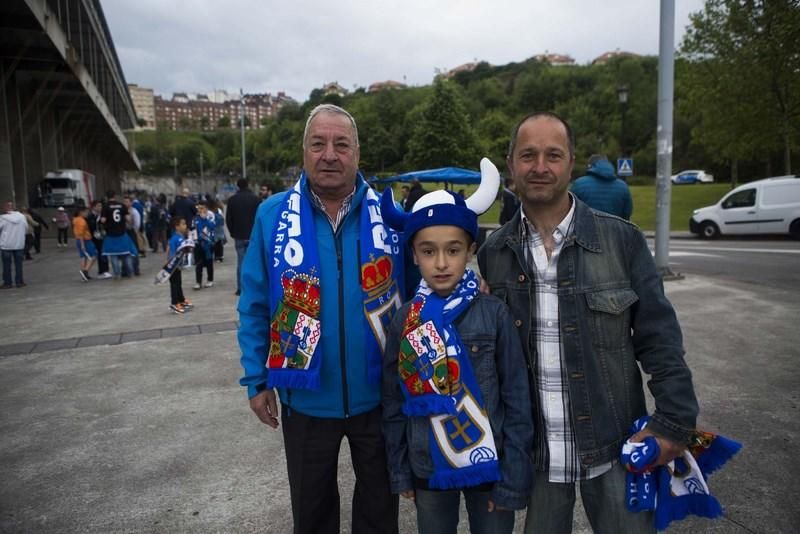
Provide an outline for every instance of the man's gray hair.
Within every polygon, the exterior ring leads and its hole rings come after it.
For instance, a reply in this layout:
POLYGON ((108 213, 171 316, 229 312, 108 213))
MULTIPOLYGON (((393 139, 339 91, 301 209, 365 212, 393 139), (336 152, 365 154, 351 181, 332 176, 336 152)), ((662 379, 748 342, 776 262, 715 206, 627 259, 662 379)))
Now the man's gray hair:
POLYGON ((321 113, 338 114, 347 117, 352 127, 354 134, 356 146, 359 146, 358 130, 355 120, 349 112, 342 108, 333 104, 320 104, 311 111, 306 122, 303 137, 303 148, 306 149, 306 143, 310 125, 312 121, 317 115, 321 113))

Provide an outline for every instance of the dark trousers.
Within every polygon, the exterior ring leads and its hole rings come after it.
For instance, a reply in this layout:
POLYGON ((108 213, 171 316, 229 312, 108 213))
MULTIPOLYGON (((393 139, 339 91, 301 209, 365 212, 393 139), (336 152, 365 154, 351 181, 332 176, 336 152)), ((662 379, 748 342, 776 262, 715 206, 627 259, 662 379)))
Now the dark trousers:
POLYGON ((338 534, 340 530, 340 509, 337 470, 340 446, 343 437, 347 437, 351 453, 352 465, 356 480, 352 503, 352 534, 375 533, 398 533, 398 497, 391 494, 385 452, 385 447, 380 424, 381 416, 380 407, 366 413, 344 419, 318 418, 302 414, 286 406, 282 406, 281 417, 290 490, 295 534, 338 534))
POLYGON ((12 285, 12 260, 14 265, 14 281, 17 286, 24 284, 23 275, 23 261, 24 249, 19 249, 17 250, 2 250, 1 254, 2 258, 2 267, 3 285, 8 287, 12 285))
POLYGON ((25 259, 32 259, 30 254, 30 250, 34 244, 34 238, 35 240, 34 234, 26 234, 25 239, 24 251, 24 255, 25 259))
POLYGON ((220 261, 222 261, 224 253, 224 245, 222 240, 219 240, 214 243, 214 257, 220 261))
POLYGON ((196 269, 195 267, 196 281, 198 284, 202 283, 202 276, 203 268, 207 269, 207 281, 212 282, 214 278, 213 254, 206 254, 206 249, 202 246, 198 246, 194 248, 195 253, 196 269))
POLYGON ((42 231, 41 226, 34 228, 34 238, 33 247, 38 255, 41 251, 41 233, 42 231))
POLYGON ((109 263, 108 256, 102 255, 102 251, 103 239, 93 239, 92 240, 97 250, 98 254, 98 259, 97 263, 98 267, 98 274, 102 274, 109 271, 109 263))
POLYGON ((185 298, 182 289, 182 274, 180 269, 178 266, 170 278, 170 282, 171 304, 175 305, 184 302, 185 298))
POLYGON ((157 252, 160 243, 163 252, 166 252, 168 243, 167 236, 166 228, 158 227, 152 229, 152 238, 150 242, 151 246, 152 252, 157 252))
POLYGON ((57 236, 58 244, 64 244, 64 245, 68 244, 68 228, 57 228, 57 236))

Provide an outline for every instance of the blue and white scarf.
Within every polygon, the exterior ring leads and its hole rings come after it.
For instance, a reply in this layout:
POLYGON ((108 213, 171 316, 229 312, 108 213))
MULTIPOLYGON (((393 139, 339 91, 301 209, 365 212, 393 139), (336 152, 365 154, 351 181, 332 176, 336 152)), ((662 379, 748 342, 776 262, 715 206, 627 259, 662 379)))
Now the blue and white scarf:
POLYGON ((430 423, 429 441, 434 473, 428 483, 431 488, 448 489, 469 487, 501 479, 497 450, 482 396, 467 353, 454 324, 457 319, 469 306, 479 292, 479 283, 475 274, 468 268, 453 292, 446 298, 441 297, 430 289, 424 280, 419 285, 406 317, 398 362, 399 379, 405 399, 403 411, 408 416, 428 416, 430 423))
MULTIPOLYGON (((711 495, 707 482, 708 476, 721 467, 741 449, 741 444, 728 438, 695 429, 691 444, 683 454, 666 465, 654 466, 660 454, 660 448, 655 438, 649 435, 641 442, 634 443, 627 441, 622 447, 621 462, 628 471, 626 475, 626 505, 631 512, 654 511, 656 529, 665 530, 671 521, 684 519, 688 514, 709 518, 722 516, 722 507, 716 498, 711 495)), ((635 433, 645 429, 650 416, 645 416, 634 422, 631 432, 635 433)))
MULTIPOLYGON (((313 208, 308 196, 308 180, 304 171, 295 186, 285 195, 271 239, 269 251, 273 262, 269 269, 272 310, 269 351, 267 361, 269 387, 300 388, 314 390, 320 388, 320 372, 323 356, 320 342, 322 329, 321 318, 320 262, 316 238, 313 208)), ((374 385, 380 382, 382 356, 386 339, 386 330, 393 314, 402 304, 403 259, 399 236, 382 222, 378 196, 368 186, 360 206, 360 276, 362 288, 366 356, 368 364, 368 381, 374 385)), ((358 173, 357 188, 364 183, 363 175, 358 173)))

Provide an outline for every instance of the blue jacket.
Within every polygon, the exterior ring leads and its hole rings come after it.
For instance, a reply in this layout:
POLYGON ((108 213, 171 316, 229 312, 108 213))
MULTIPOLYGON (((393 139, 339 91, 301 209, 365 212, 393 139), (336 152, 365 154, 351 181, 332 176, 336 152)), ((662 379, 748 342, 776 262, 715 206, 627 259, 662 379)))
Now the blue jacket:
MULTIPOLYGON (((633 421, 648 414, 640 370, 650 376, 648 385, 655 402, 655 410, 647 427, 653 432, 678 442, 687 442, 695 426, 698 409, 690 372, 685 362, 681 330, 674 309, 664 294, 663 285, 644 237, 634 225, 605 213, 592 210, 579 200, 575 200, 574 234, 566 239, 558 260, 559 311, 566 381, 570 397, 570 416, 573 424, 580 462, 586 466, 599 465, 617 458, 633 421)), ((510 222, 492 234, 478 252, 480 270, 492 293, 508 304, 527 357, 529 370, 535 366, 538 357, 533 323, 537 318, 535 281, 522 249, 519 211, 510 222)), ((533 461, 538 468, 546 466, 546 447, 539 432, 533 461)), ((533 387, 532 402, 535 428, 544 426, 538 395, 533 387)))
POLYGON ((630 191, 627 184, 622 180, 616 177, 613 167, 607 160, 601 160, 594 163, 588 170, 586 175, 576 180, 570 189, 574 195, 594 209, 615 215, 629 221, 633 210, 630 191))
POLYGON ((173 258, 176 254, 178 249, 183 242, 185 238, 177 232, 173 232, 173 233, 169 240, 169 245, 168 260, 173 258))
MULTIPOLYGON (((342 418, 367 412, 380 404, 380 384, 369 385, 367 378, 366 337, 360 270, 359 240, 361 203, 368 186, 362 179, 357 185, 351 208, 335 235, 324 213, 314 206, 315 237, 320 258, 321 314, 320 318, 322 330, 320 345, 322 353, 321 386, 318 391, 279 388, 281 403, 306 415, 329 418, 342 418)), ((238 337, 244 374, 239 383, 247 388, 249 398, 257 394, 257 387, 266 383, 268 371, 265 366, 268 349, 269 324, 274 304, 271 300, 269 269, 273 262, 270 247, 271 236, 286 192, 271 196, 259 205, 241 272, 241 295, 238 306, 240 321, 238 337)))
MULTIPOLYGON (((534 430, 532 421, 528 377, 526 373, 519 371, 525 368, 525 357, 507 306, 494 296, 479 294, 455 324, 467 352, 483 398, 500 460, 502 481, 495 483, 491 493, 492 499, 498 506, 515 510, 525 508, 532 483, 532 464, 530 458, 534 430)), ((386 445, 391 488, 394 494, 413 489, 413 478, 428 479, 433 475, 433 465, 430 452, 430 423, 427 417, 406 417, 402 411, 403 397, 398 376, 398 357, 403 325, 410 304, 408 302, 396 315, 390 327, 384 359, 383 380, 383 428, 386 445)))

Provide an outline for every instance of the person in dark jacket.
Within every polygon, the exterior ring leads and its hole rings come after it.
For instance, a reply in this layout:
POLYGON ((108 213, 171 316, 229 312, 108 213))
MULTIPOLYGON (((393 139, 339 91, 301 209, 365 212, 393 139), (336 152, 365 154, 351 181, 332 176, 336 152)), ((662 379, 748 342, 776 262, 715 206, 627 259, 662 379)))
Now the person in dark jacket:
POLYGON ((229 233, 234 240, 237 257, 237 283, 236 296, 241 294, 241 269, 249 242, 257 210, 261 200, 248 186, 248 178, 241 178, 237 181, 238 191, 228 201, 225 220, 229 233))
POLYGON ((183 188, 182 195, 176 196, 176 197, 169 211, 171 218, 178 217, 182 217, 190 224, 197 212, 195 202, 190 197, 190 192, 188 188, 183 188))
POLYGON ((33 248, 38 255, 41 251, 41 241, 42 225, 44 228, 49 230, 49 226, 43 217, 39 214, 33 210, 29 208, 28 211, 32 218, 39 225, 34 227, 34 235, 33 248))
POLYGON ((504 188, 502 194, 502 206, 498 224, 502 225, 511 220, 519 208, 519 201, 515 192, 516 188, 512 178, 507 177, 504 182, 504 188))
POLYGON ((103 239, 105 235, 105 231, 102 224, 101 219, 104 206, 101 200, 94 200, 91 205, 91 209, 87 217, 87 221, 89 229, 92 234, 92 241, 98 253, 98 279, 107 279, 112 278, 109 268, 109 262, 108 257, 102 254, 103 246, 103 239))
POLYGON ((690 370, 685 361, 681 329, 674 309, 667 298, 644 236, 632 223, 589 207, 568 190, 574 162, 574 134, 566 121, 551 112, 538 112, 523 118, 514 129, 507 157, 508 168, 517 185, 521 208, 510 222, 489 236, 478 253, 478 264, 490 291, 508 304, 528 362, 535 430, 532 458, 536 469, 524 532, 564 533, 572 531, 576 486, 580 486, 584 509, 595 532, 656 533, 652 512, 630 512, 626 505, 626 471, 618 460, 632 423, 648 413, 642 374, 649 375, 648 385, 654 402, 648 427, 629 438, 636 443, 652 435, 659 445, 658 465, 665 465, 685 451, 695 429, 698 407, 690 370))
POLYGON ((412 185, 409 192, 404 204, 403 203, 403 207, 406 212, 411 212, 414 205, 418 199, 427 193, 427 192, 422 186, 419 180, 413 180, 412 185))
POLYGON ((612 165, 604 155, 594 155, 590 157, 586 175, 576 180, 570 188, 573 194, 592 208, 614 215, 626 220, 630 220, 633 208, 631 195, 627 184, 616 176, 612 165))

